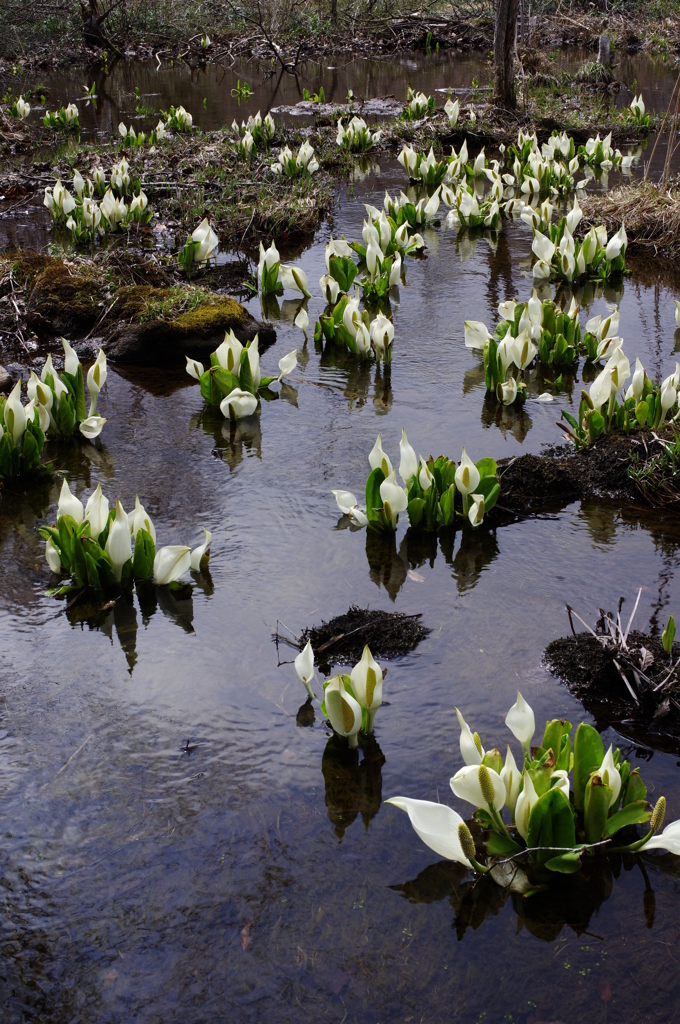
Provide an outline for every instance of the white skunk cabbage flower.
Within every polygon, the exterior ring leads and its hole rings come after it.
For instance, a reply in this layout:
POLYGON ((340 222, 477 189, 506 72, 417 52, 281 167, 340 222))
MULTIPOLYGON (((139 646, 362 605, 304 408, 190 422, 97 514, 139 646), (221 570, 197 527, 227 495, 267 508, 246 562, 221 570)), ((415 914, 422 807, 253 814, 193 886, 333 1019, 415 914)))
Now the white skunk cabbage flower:
POLYGON ((415 451, 409 443, 404 427, 402 430, 402 437, 400 443, 400 455, 399 474, 407 487, 409 482, 416 474, 418 470, 418 460, 415 451))
POLYGON ((123 567, 132 556, 132 540, 128 518, 119 499, 116 504, 116 513, 115 518, 111 524, 106 544, 106 551, 112 563, 116 579, 120 581, 123 567))
POLYGON ((154 582, 158 585, 165 585, 177 581, 191 566, 191 550, 188 546, 176 545, 161 547, 154 558, 154 582))
POLYGON ((506 796, 505 785, 496 771, 481 764, 462 767, 450 780, 451 788, 455 795, 477 807, 482 807, 488 812, 492 803, 496 812, 500 812, 505 803, 506 796))
POLYGON ((314 651, 309 640, 304 649, 295 657, 294 662, 295 669, 300 679, 304 685, 310 698, 314 698, 314 694, 312 688, 311 682, 315 680, 314 659, 314 651))
POLYGON ((220 410, 225 417, 234 421, 251 415, 255 412, 258 402, 256 396, 244 391, 239 388, 235 388, 220 402, 220 410))
POLYGON ((515 737, 521 744, 525 753, 529 754, 531 741, 535 732, 535 719, 533 710, 524 699, 518 689, 516 702, 510 709, 504 721, 515 737))
POLYGON ((84 509, 82 503, 70 490, 67 480, 64 478, 58 503, 57 518, 63 515, 70 515, 78 525, 82 524, 84 516, 84 509))
POLYGON ((461 461, 455 472, 455 480, 456 486, 460 493, 465 496, 475 491, 479 484, 480 478, 479 471, 467 454, 464 447, 462 451, 461 461))
POLYGON ((456 706, 454 709, 461 729, 460 740, 460 746, 461 754, 466 765, 477 765, 481 764, 485 752, 478 734, 471 731, 469 726, 456 706))
POLYGON ((328 682, 325 688, 324 699, 326 712, 332 727, 337 734, 348 739, 350 747, 358 746, 357 735, 362 725, 362 714, 360 704, 345 689, 341 676, 337 675, 328 682))
POLYGON ((397 796, 384 801, 406 812, 416 833, 423 842, 439 856, 471 868, 473 866, 463 852, 459 836, 459 827, 465 824, 463 818, 454 810, 446 805, 433 802, 397 796))
POLYGON ((195 262, 200 263, 209 259, 217 245, 219 240, 217 236, 210 226, 207 218, 204 218, 198 226, 192 233, 191 237, 194 242, 198 242, 199 246, 194 257, 195 262))
POLYGON ((97 539, 106 526, 109 516, 109 500, 103 495, 100 482, 87 501, 84 514, 90 525, 90 533, 93 538, 97 539))
POLYGON ((500 774, 506 790, 506 805, 514 821, 517 801, 520 793, 521 781, 521 774, 518 768, 511 750, 508 744, 505 762, 500 774))
POLYGON ((205 556, 209 559, 210 551, 210 544, 213 533, 202 527, 204 534, 204 542, 191 551, 190 562, 190 568, 195 571, 200 571, 202 567, 201 564, 205 556))

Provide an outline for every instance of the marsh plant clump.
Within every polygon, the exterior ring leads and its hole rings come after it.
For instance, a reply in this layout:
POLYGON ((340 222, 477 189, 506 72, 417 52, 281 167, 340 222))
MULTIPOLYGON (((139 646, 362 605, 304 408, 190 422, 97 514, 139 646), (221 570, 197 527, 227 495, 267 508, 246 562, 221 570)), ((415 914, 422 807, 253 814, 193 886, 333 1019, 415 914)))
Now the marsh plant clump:
POLYGON ((199 571, 207 569, 210 553, 211 533, 204 529, 204 542, 194 549, 179 544, 156 548, 156 531, 153 522, 137 496, 134 511, 126 513, 119 499, 112 509, 99 483, 85 504, 72 493, 65 478, 61 489, 55 526, 41 527, 40 534, 46 542, 45 558, 54 576, 69 576, 68 582, 61 583, 50 591, 50 596, 61 596, 88 588, 96 592, 109 591, 118 585, 147 580, 162 586, 176 584, 189 569, 199 571))
MULTIPOLYGON (((375 715, 383 700, 383 671, 373 658, 369 646, 365 645, 359 662, 355 665, 350 674, 338 674, 323 681, 323 697, 320 708, 336 735, 347 740, 350 747, 357 747, 359 732, 369 736, 373 731, 375 715)), ((316 699, 312 688, 316 678, 314 666, 315 656, 309 640, 295 660, 295 669, 311 700, 316 699)))
POLYGON ((261 374, 257 336, 243 347, 232 331, 228 331, 223 342, 211 355, 211 366, 206 370, 199 361, 186 356, 187 373, 199 382, 202 396, 209 405, 218 406, 224 417, 233 421, 253 415, 258 408, 260 392, 265 392, 274 381, 281 382, 285 376, 293 372, 297 364, 297 349, 279 359, 279 376, 265 376, 261 374))
POLYGON ((460 728, 460 750, 465 765, 449 779, 454 795, 476 807, 474 818, 483 829, 483 852, 479 851, 468 825, 456 811, 444 804, 398 796, 386 800, 407 813, 418 836, 439 855, 455 861, 480 874, 488 873, 500 885, 527 896, 559 882, 560 875, 576 873, 588 857, 600 857, 612 852, 664 849, 680 856, 680 821, 672 822, 663 830, 666 800, 660 795, 653 808, 646 800, 647 791, 640 774, 611 744, 606 751, 601 735, 590 724, 580 723, 572 737, 572 723, 562 719, 548 720, 540 744, 532 745, 536 727, 533 710, 518 691, 517 700, 506 716, 506 724, 522 748, 519 766, 509 745, 504 759, 498 749, 485 750, 478 733, 473 733, 459 710, 455 708, 460 728), (646 826, 642 838, 634 830, 636 825, 646 826))
POLYGON ((97 413, 98 396, 107 378, 106 356, 101 349, 94 363, 85 374, 77 354, 68 341, 62 338, 65 358, 64 370, 59 375, 53 365, 51 355, 47 357, 39 377, 32 370, 27 386, 28 401, 24 406, 21 401, 22 381, 18 380, 7 398, 0 394, 0 426, 2 430, 0 441, 0 481, 42 469, 41 457, 46 435, 50 434, 60 438, 70 438, 77 433, 84 438, 93 441, 98 438, 107 420, 97 413), (89 410, 86 404, 85 383, 90 397, 89 410))
POLYGON ((406 512, 412 527, 432 531, 453 525, 458 516, 474 528, 478 527, 497 502, 500 492, 500 483, 496 463, 492 458, 481 459, 475 464, 463 449, 460 464, 456 463, 445 456, 426 460, 416 454, 402 429, 399 471, 404 487, 400 485, 389 457, 383 450, 380 434, 369 456, 370 473, 365 486, 366 504, 362 507, 353 493, 345 490, 333 490, 338 507, 355 526, 393 533, 397 528, 400 514, 406 512))

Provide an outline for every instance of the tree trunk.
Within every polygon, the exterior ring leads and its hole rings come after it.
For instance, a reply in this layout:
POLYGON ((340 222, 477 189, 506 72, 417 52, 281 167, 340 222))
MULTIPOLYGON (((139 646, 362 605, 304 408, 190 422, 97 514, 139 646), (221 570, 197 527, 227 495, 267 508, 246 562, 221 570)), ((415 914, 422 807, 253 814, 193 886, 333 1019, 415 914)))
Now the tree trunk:
POLYGON ((494 103, 508 109, 514 109, 516 105, 514 82, 514 57, 516 28, 519 5, 519 0, 497 0, 494 40, 494 61, 495 67, 494 90, 494 103))

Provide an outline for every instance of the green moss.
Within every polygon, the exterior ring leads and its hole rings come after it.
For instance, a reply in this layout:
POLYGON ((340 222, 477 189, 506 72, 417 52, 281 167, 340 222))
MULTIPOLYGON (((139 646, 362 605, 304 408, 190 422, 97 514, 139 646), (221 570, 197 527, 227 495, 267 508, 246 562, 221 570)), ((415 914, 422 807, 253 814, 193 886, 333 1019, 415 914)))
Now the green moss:
POLYGON ((98 272, 92 265, 79 261, 66 261, 41 253, 22 252, 0 260, 0 266, 10 264, 17 282, 26 289, 29 308, 57 330, 92 327, 106 311, 104 329, 109 332, 117 323, 144 326, 161 325, 175 335, 213 335, 221 330, 248 321, 247 311, 235 299, 188 285, 173 285, 166 287, 155 287, 148 285, 116 286, 109 274, 98 272))

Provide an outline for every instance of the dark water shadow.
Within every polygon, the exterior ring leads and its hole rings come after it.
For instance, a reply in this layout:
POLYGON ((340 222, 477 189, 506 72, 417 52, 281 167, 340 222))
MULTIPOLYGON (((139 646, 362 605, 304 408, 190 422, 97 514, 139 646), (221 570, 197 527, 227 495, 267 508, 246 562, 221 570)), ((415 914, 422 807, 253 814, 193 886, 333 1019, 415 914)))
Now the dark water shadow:
POLYGON ((566 927, 577 935, 603 939, 593 922, 603 905, 613 894, 617 880, 625 873, 640 871, 644 888, 636 908, 631 906, 631 914, 642 914, 647 929, 653 930, 656 910, 656 899, 652 881, 656 874, 678 874, 670 856, 649 860, 638 855, 624 854, 585 861, 581 870, 574 875, 563 876, 549 889, 526 897, 502 888, 489 877, 474 877, 463 866, 447 861, 441 861, 426 868, 414 879, 390 887, 412 903, 432 903, 448 900, 454 912, 452 926, 460 942, 468 931, 476 931, 489 919, 498 915, 507 904, 511 905, 517 919, 517 932, 525 930, 541 941, 553 942, 566 927))
POLYGON ((342 839, 346 830, 360 814, 366 829, 379 811, 382 803, 382 767, 385 762, 385 756, 373 735, 361 736, 359 748, 350 748, 346 740, 333 734, 329 739, 323 753, 321 767, 325 788, 325 800, 328 817, 338 838, 342 839))

